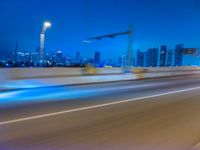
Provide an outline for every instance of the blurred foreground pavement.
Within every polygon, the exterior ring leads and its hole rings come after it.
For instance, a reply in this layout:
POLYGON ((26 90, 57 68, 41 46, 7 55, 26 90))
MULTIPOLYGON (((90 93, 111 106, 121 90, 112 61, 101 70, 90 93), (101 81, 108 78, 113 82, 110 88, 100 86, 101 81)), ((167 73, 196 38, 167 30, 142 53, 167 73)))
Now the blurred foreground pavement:
POLYGON ((68 86, 27 89, 0 92, 0 149, 5 150, 36 150, 40 149, 45 150, 103 150, 170 150, 179 150, 200 149, 199 145, 200 139, 200 75, 190 75, 188 76, 183 76, 166 78, 152 79, 133 81, 86 85, 68 86))

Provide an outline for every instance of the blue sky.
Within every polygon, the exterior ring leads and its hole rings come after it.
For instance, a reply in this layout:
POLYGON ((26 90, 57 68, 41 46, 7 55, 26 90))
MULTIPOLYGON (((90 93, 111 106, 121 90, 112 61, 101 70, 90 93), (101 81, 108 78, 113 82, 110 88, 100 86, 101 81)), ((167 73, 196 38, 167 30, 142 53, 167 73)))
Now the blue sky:
POLYGON ((161 44, 166 44, 170 48, 174 48, 176 44, 183 43, 187 47, 195 47, 200 48, 200 0, 55 0, 0 0, 0 51, 3 53, 13 50, 15 48, 15 44, 17 41, 21 50, 34 50, 39 44, 39 35, 42 25, 45 20, 48 20, 52 22, 52 28, 47 31, 46 43, 45 44, 47 50, 62 50, 65 54, 69 54, 73 55, 76 51, 80 51, 82 55, 91 56, 93 55, 93 51, 99 50, 105 58, 117 59, 117 57, 126 53, 127 45, 127 37, 123 36, 115 39, 108 39, 100 41, 95 41, 90 44, 82 43, 82 41, 88 37, 117 32, 126 31, 130 23, 134 26, 134 50, 139 49, 145 50, 150 47, 160 47, 161 44))

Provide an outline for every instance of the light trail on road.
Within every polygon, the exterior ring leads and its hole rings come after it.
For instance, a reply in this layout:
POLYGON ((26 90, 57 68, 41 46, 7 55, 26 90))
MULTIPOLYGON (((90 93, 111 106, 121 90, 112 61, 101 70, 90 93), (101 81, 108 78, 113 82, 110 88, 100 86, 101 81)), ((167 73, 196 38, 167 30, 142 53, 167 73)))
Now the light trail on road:
POLYGON ((17 101, 5 103, 1 103, 0 110, 0 149, 11 150, 53 149, 64 150, 68 149, 73 150, 108 150, 112 149, 119 150, 129 149, 134 150, 182 150, 197 149, 200 141, 200 121, 199 117, 200 113, 200 103, 199 99, 200 95, 200 84, 199 75, 188 76, 165 78, 143 80, 124 82, 119 82, 99 84, 73 86, 51 87, 49 93, 47 88, 11 91, 9 95, 3 95, 7 92, 0 94, 1 95, 11 98, 15 97, 17 101), (51 99, 39 99, 40 95, 51 97, 51 99), (22 100, 23 94, 18 93, 25 92, 24 96, 27 99, 22 100), (58 94, 56 97, 51 96, 54 92, 58 94), (34 91, 33 97, 28 95, 34 91), (74 97, 69 97, 71 91, 74 97), (26 103, 29 99, 31 103, 26 103), (60 99, 63 95, 66 97, 60 99))

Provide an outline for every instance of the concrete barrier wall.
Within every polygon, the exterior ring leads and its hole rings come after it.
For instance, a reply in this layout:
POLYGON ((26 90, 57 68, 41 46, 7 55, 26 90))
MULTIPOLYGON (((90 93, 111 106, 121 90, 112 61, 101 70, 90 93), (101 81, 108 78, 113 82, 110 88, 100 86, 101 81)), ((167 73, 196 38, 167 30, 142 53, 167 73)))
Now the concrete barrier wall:
MULTIPOLYGON (((0 69, 0 80, 5 79, 15 79, 38 78, 56 77, 60 77, 75 76, 79 76, 84 75, 84 68, 61 68, 57 67, 59 68, 4 68, 0 69)), ((102 69, 97 69, 96 75, 97 74, 117 74, 122 73, 122 69, 120 68, 100 68, 102 69)))
POLYGON ((175 71, 191 71, 189 70, 194 71, 200 71, 200 67, 161 67, 157 68, 151 67, 149 68, 141 68, 143 69, 147 69, 149 73, 150 72, 160 72, 175 71))
POLYGON ((130 73, 123 74, 124 70, 121 68, 107 68, 97 69, 96 75, 83 75, 83 68, 20 68, 4 69, 0 69, 0 90, 17 89, 24 88, 28 88, 45 87, 49 86, 72 85, 79 84, 100 83, 104 82, 123 81, 141 79, 148 78, 165 77, 169 76, 173 76, 193 74, 200 74, 200 67, 176 67, 172 68, 141 68, 134 70, 130 73))
POLYGON ((3 74, 7 76, 7 79, 21 79, 32 78, 49 77, 64 76, 68 76, 73 74, 74 75, 81 75, 81 69, 79 68, 65 68, 67 69, 61 68, 9 68, 7 69, 5 68, 0 70, 0 75, 3 74))
MULTIPOLYGON (((83 72, 84 68, 7 68, 2 68, 4 69, 0 69, 0 81, 7 79, 10 80, 22 79, 41 78, 61 77, 79 76, 86 75, 84 71, 83 72)), ((200 71, 200 67, 165 67, 161 68, 140 68, 140 71, 135 73, 142 73, 165 72, 179 72, 196 71, 200 71)), ((120 74, 124 72, 125 71, 121 68, 98 68, 100 69, 96 69, 96 71, 94 75, 103 75, 116 74, 120 74)), ((134 74, 134 69, 132 71, 134 74)))

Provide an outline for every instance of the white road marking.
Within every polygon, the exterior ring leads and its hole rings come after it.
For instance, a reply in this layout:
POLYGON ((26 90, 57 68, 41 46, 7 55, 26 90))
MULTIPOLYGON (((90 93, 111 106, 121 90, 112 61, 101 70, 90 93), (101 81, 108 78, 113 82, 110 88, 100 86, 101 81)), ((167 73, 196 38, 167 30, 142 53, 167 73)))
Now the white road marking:
POLYGON ((200 87, 196 87, 192 88, 185 89, 169 92, 158 94, 147 96, 131 99, 119 101, 107 103, 96 105, 89 106, 81 108, 72 109, 64 111, 57 112, 51 113, 40 115, 29 117, 22 118, 6 121, 0 122, 0 125, 5 125, 12 124, 20 122, 22 122, 30 120, 43 118, 47 117, 56 116, 58 115, 70 113, 80 111, 91 109, 99 108, 113 105, 125 103, 139 100, 152 98, 164 96, 174 94, 185 92, 191 91, 194 90, 200 89, 200 87))

